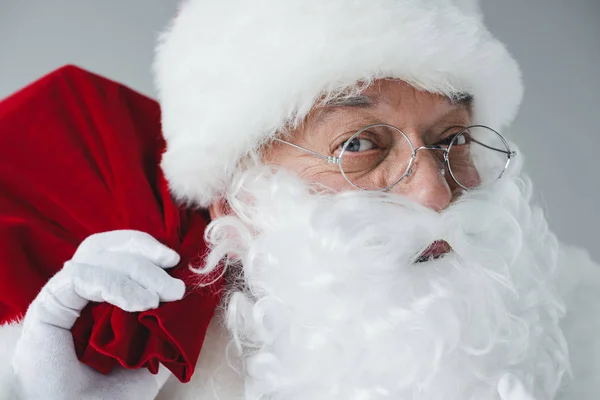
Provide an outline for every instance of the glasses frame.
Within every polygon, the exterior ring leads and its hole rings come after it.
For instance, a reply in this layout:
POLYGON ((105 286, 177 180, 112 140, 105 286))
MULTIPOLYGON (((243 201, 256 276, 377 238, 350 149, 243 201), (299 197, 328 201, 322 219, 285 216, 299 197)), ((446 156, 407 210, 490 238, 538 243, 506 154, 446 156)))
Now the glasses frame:
MULTIPOLYGON (((337 164, 343 177, 354 187, 361 190, 372 191, 388 191, 410 174, 418 152, 422 150, 444 151, 443 165, 449 172, 454 182, 463 189, 468 191, 482 188, 487 185, 478 186, 477 188, 470 188, 461 184, 454 175, 449 160, 449 153, 458 138, 462 136, 468 130, 474 128, 484 128, 492 132, 498 136, 506 148, 506 150, 499 149, 486 145, 471 138, 470 140, 479 144, 491 150, 503 153, 508 157, 503 169, 496 178, 487 184, 490 184, 500 179, 504 174, 508 168, 513 158, 517 155, 516 151, 510 149, 509 143, 506 140, 499 132, 485 125, 472 125, 465 128, 458 133, 447 147, 439 145, 426 145, 416 148, 406 134, 398 128, 388 124, 378 123, 366 126, 362 128, 350 137, 345 143, 340 152, 339 156, 327 156, 279 138, 275 138, 276 141, 283 143, 322 159, 331 164, 337 164), (387 186, 379 189, 369 189, 361 187, 351 181, 343 170, 342 161, 343 156, 351 142, 363 132, 374 127, 388 127, 398 132, 406 139, 410 146, 412 154, 406 169, 399 179, 387 186)), ((444 168, 441 173, 444 174, 444 168)))

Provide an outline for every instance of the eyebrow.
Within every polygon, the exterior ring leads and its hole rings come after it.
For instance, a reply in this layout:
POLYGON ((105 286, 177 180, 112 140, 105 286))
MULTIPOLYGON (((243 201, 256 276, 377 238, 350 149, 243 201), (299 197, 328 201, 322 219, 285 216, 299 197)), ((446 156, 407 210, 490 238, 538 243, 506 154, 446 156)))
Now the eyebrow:
MULTIPOLYGON (((324 104, 324 108, 349 107, 368 108, 375 105, 377 103, 377 99, 363 94, 358 95, 334 99, 324 104)), ((448 95, 451 105, 472 107, 474 96, 467 92, 458 92, 448 95)))
MULTIPOLYGON (((349 108, 369 109, 373 107, 378 103, 378 99, 373 97, 362 94, 352 96, 336 98, 324 103, 317 111, 315 118, 317 122, 321 122, 328 116, 344 109, 349 108)), ((448 98, 450 102, 453 106, 466 108, 471 110, 474 100, 474 96, 467 92, 458 92, 449 95, 448 98)))
POLYGON ((324 108, 350 107, 361 108, 368 108, 374 106, 376 102, 376 100, 366 95, 358 95, 340 98, 334 99, 324 104, 324 108))
POLYGON ((328 101, 322 104, 321 107, 317 108, 314 118, 317 123, 323 122, 327 117, 345 109, 351 108, 366 109, 374 107, 377 103, 377 99, 363 94, 358 95, 336 98, 328 101))
POLYGON ((472 94, 465 92, 458 92, 450 95, 449 98, 451 104, 456 106, 460 106, 468 108, 471 108, 473 104, 474 100, 474 96, 472 94))

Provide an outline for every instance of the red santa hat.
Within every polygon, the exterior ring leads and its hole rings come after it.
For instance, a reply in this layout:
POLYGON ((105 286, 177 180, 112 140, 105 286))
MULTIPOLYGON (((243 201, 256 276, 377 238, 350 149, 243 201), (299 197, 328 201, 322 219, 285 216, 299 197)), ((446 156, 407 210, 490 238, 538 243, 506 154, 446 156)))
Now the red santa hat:
POLYGON ((318 101, 355 91, 377 78, 401 79, 420 89, 449 96, 467 92, 474 96, 474 121, 500 129, 514 119, 522 94, 519 68, 504 46, 485 28, 476 0, 228 0, 224 1, 188 0, 183 2, 177 15, 159 41, 154 67, 156 84, 163 113, 162 122, 167 145, 162 164, 172 192, 178 199, 204 207, 224 192, 241 159, 254 153, 283 127, 299 122, 318 101))

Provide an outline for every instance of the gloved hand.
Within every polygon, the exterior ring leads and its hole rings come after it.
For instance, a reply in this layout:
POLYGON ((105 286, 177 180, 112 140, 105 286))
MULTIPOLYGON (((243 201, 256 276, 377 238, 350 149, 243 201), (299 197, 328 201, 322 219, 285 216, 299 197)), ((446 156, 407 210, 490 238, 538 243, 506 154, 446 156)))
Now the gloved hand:
POLYGON ((508 373, 502 377, 498 383, 498 390, 501 400, 536 400, 528 391, 523 384, 515 375, 508 373))
POLYGON ((107 302, 129 312, 139 312, 158 307, 159 303, 179 300, 184 296, 185 286, 182 281, 169 276, 164 270, 175 266, 179 261, 179 255, 147 234, 136 231, 111 231, 90 236, 80 245, 72 259, 45 285, 26 313, 23 323, 23 333, 17 344, 13 360, 13 365, 16 377, 15 390, 21 400, 36 400, 129 399, 150 400, 155 398, 163 382, 145 369, 135 370, 118 369, 108 375, 104 375, 79 362, 76 356, 72 336, 70 331, 81 311, 90 301, 107 302))

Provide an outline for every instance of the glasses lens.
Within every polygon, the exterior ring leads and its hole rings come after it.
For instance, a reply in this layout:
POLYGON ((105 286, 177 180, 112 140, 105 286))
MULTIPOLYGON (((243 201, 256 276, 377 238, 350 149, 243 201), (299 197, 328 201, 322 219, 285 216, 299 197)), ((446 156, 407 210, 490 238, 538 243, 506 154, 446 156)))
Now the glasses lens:
POLYGON ((342 172, 349 181, 358 188, 369 190, 383 190, 395 184, 407 174, 410 164, 413 148, 406 135, 396 128, 385 124, 380 124, 367 127, 359 131, 345 141, 341 148, 340 155, 342 172))
POLYGON ((479 188, 494 182, 501 177, 508 165, 510 151, 502 136, 490 128, 479 126, 473 126, 455 136, 449 147, 448 157, 451 173, 456 181, 465 188, 470 189, 479 188))

